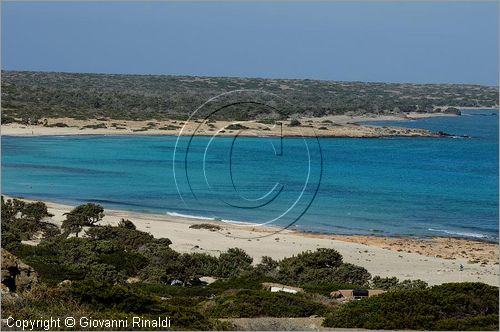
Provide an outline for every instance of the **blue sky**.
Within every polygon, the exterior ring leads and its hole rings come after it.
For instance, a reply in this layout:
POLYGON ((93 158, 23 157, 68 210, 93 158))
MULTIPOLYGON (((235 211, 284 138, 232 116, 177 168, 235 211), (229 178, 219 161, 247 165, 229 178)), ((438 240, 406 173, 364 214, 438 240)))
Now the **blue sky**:
POLYGON ((259 77, 426 83, 468 83, 498 85, 498 2, 442 2, 406 3, 394 2, 240 3, 174 3, 168 2, 133 3, 127 2, 91 3, 16 3, 2 2, 2 70, 19 70, 159 74, 259 77))

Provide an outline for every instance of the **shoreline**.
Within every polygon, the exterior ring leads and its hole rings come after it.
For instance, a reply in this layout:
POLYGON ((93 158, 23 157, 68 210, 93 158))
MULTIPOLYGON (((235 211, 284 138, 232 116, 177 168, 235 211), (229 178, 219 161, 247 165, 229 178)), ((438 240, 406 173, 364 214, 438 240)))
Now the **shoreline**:
POLYGON ((360 116, 334 115, 317 118, 300 118, 300 126, 291 126, 289 120, 283 122, 283 126, 265 124, 257 120, 247 121, 216 121, 212 122, 196 120, 189 122, 177 120, 144 120, 140 121, 107 119, 95 120, 79 120, 68 118, 56 118, 44 119, 49 126, 39 125, 26 125, 18 123, 1 124, 1 135, 6 136, 32 137, 37 136, 85 136, 89 135, 130 136, 211 136, 232 137, 238 136, 249 137, 307 137, 330 138, 372 138, 395 137, 422 137, 439 138, 448 136, 423 129, 392 126, 380 126, 360 123, 364 122, 414 120, 438 116, 457 116, 453 114, 441 113, 407 113, 398 115, 366 115, 360 116), (239 123, 242 127, 229 127, 239 123))
MULTIPOLYGON (((474 242, 497 245, 500 249, 500 238, 495 239, 487 236, 479 237, 460 235, 423 235, 387 234, 387 235, 371 233, 331 233, 324 231, 318 231, 303 229, 299 229, 292 227, 283 228, 273 225, 258 225, 248 221, 241 221, 221 219, 217 219, 209 217, 184 214, 173 211, 168 211, 164 214, 156 212, 143 210, 128 210, 121 208, 106 208, 106 210, 125 212, 132 214, 138 214, 142 216, 164 216, 167 218, 178 218, 200 223, 213 223, 221 226, 230 225, 245 227, 252 227, 271 232, 277 233, 284 231, 296 233, 305 236, 333 238, 334 237, 340 237, 348 239, 352 237, 357 238, 368 238, 392 240, 406 239, 417 241, 430 241, 438 239, 451 239, 453 240, 474 242)), ((10 194, 4 194, 0 194, 7 199, 18 199, 33 202, 40 201, 46 204, 51 204, 69 207, 74 207, 76 203, 52 200, 42 197, 28 196, 14 196, 10 194)), ((499 257, 499 265, 500 263, 500 255, 499 257)), ((98 202, 96 204, 103 204, 98 202)))
MULTIPOLYGON (((343 235, 310 233, 286 229, 279 232, 274 227, 264 226, 251 226, 230 224, 222 221, 210 221, 177 216, 109 209, 105 209, 105 216, 101 224, 116 225, 121 218, 129 219, 136 225, 138 230, 149 232, 156 237, 168 237, 172 242, 171 248, 180 252, 199 252, 216 255, 233 247, 241 248, 254 258, 254 263, 258 263, 261 257, 266 255, 276 259, 292 256, 306 250, 314 250, 321 247, 337 249, 344 257, 344 261, 365 267, 374 276, 390 277, 395 276, 401 280, 408 279, 421 279, 432 285, 448 282, 477 281, 499 286, 498 244, 472 240, 443 237, 435 237, 427 239, 421 239, 406 237, 388 237, 365 235, 343 235), (212 231, 205 229, 193 229, 188 226, 202 223, 217 225, 221 227, 221 231, 212 231), (464 265, 464 272, 459 272, 459 264, 464 265)), ((67 212, 74 206, 42 200, 47 204, 49 211, 54 214, 50 221, 59 226, 64 218, 63 213, 67 212)), ((27 241, 26 244, 36 245, 36 241, 27 241)))
MULTIPOLYGON (((453 235, 416 235, 394 234, 386 234, 388 235, 369 233, 333 233, 303 229, 299 229, 292 227, 288 228, 284 228, 273 225, 257 225, 251 222, 221 219, 217 219, 208 217, 182 214, 174 211, 163 214, 156 212, 141 210, 128 210, 121 208, 105 208, 106 211, 118 211, 122 213, 129 213, 132 215, 136 214, 142 216, 163 216, 167 219, 171 218, 176 219, 188 220, 195 223, 204 223, 215 224, 220 226, 231 225, 238 227, 247 227, 258 228, 258 231, 274 233, 278 234, 283 231, 289 232, 303 236, 327 238, 341 238, 350 240, 352 238, 359 239, 363 238, 376 239, 383 239, 387 241, 396 241, 402 239, 420 242, 448 239, 462 241, 482 243, 495 245, 500 247, 500 239, 493 239, 487 236, 481 237, 453 235)), ((76 203, 56 201, 44 198, 20 196, 14 196, 2 193, 1 195, 6 199, 18 199, 31 202, 41 201, 47 204, 59 205, 66 207, 74 207, 76 203)), ((95 203, 101 205, 103 203, 95 203)))

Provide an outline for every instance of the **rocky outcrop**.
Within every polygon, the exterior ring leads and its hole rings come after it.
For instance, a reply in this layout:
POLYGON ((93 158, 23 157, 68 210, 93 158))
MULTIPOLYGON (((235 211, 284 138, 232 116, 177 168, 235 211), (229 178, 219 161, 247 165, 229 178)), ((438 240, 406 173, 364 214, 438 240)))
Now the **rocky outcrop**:
POLYGON ((447 114, 461 115, 461 111, 457 108, 453 107, 449 107, 445 109, 441 112, 447 114))
POLYGON ((14 292, 17 293, 30 289, 36 284, 38 283, 38 275, 32 267, 24 263, 17 257, 1 247, 1 290, 2 294, 14 292))

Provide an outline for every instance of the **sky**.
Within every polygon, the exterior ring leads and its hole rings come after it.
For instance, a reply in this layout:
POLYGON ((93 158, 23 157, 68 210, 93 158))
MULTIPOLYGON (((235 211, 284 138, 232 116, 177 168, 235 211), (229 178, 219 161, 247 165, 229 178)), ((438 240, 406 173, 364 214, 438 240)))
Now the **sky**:
POLYGON ((428 83, 468 83, 498 86, 498 2, 493 2, 311 2, 236 3, 232 2, 195 3, 159 2, 136 3, 132 2, 81 3, 61 2, 35 3, 2 1, 2 70, 13 70, 184 75, 314 79, 353 81, 428 83))

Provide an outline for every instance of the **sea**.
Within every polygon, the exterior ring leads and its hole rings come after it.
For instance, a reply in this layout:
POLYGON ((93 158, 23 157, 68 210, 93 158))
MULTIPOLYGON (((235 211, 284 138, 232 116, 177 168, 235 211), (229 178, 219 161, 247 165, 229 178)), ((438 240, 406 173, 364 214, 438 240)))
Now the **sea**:
POLYGON ((499 223, 498 110, 462 110, 463 115, 455 117, 434 117, 410 121, 376 121, 369 124, 381 126, 392 125, 441 131, 455 135, 447 138, 306 138, 252 137, 102 136, 73 136, 1 137, 1 190, 4 195, 44 200, 75 205, 87 202, 99 203, 106 208, 193 218, 254 226, 263 225, 300 230, 305 232, 420 237, 446 236, 498 242, 499 223))

